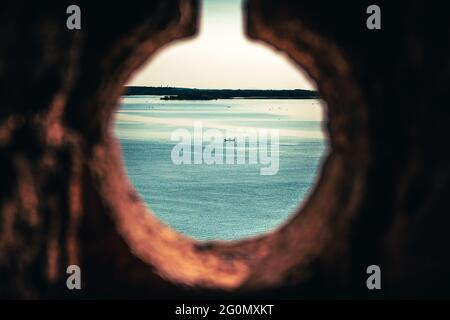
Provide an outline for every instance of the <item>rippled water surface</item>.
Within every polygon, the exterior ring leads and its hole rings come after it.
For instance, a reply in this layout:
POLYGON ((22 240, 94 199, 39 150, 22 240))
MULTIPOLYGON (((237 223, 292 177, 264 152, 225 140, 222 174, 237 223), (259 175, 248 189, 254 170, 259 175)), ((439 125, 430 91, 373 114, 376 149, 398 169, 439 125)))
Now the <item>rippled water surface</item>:
MULTIPOLYGON (((130 96, 123 98, 121 107, 116 116, 115 132, 120 140, 128 175, 145 202, 160 219, 182 233, 202 240, 217 239, 231 240, 259 234, 277 227, 285 221, 307 195, 315 181, 327 143, 322 130, 322 108, 320 100, 288 100, 242 99, 204 101, 162 101, 158 96, 130 96), (193 133, 194 123, 201 123, 204 130, 211 128, 221 130, 226 138, 226 130, 277 129, 279 133, 279 167, 276 175, 260 175, 262 164, 174 164, 171 157, 172 149, 180 142, 170 140, 174 130, 184 128, 193 133)), ((227 148, 235 148, 234 143, 224 143, 224 155, 227 148)))

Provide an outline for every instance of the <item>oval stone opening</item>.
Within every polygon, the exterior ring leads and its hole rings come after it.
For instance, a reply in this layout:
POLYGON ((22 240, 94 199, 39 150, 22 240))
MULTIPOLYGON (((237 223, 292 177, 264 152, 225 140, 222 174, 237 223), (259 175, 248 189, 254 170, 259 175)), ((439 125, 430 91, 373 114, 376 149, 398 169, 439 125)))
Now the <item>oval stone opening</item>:
POLYGON ((323 129, 323 104, 315 89, 314 84, 283 55, 265 46, 249 41, 243 34, 240 1, 204 1, 201 30, 196 39, 176 43, 163 51, 139 71, 126 88, 120 108, 117 112, 115 132, 121 143, 125 165, 131 182, 154 214, 177 231, 200 240, 235 240, 268 232, 279 226, 296 211, 314 186, 321 160, 327 149, 327 141, 323 129))

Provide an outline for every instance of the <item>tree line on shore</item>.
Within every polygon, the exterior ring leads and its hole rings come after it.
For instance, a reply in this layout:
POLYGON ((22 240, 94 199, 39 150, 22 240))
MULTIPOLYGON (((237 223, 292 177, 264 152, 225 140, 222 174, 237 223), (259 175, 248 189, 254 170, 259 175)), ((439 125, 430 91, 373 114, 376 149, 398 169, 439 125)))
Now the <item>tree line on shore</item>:
POLYGON ((188 88, 166 87, 154 87, 130 86, 125 89, 124 96, 143 95, 157 95, 162 96, 161 100, 211 100, 222 99, 243 98, 266 99, 315 99, 319 98, 317 91, 300 89, 284 90, 245 89, 206 89, 188 88))

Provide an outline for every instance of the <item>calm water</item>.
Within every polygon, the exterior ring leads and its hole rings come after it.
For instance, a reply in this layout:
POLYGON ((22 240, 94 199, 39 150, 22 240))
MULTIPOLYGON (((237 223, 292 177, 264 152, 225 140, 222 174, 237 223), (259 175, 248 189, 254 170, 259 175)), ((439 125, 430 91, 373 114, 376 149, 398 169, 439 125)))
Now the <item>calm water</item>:
MULTIPOLYGON (((128 174, 135 187, 147 204, 160 219, 180 232, 198 239, 237 239, 265 232, 282 224, 308 194, 314 181, 326 148, 326 140, 322 132, 322 108, 319 100, 262 100, 242 99, 207 101, 162 101, 156 96, 135 96, 123 98, 122 106, 116 117, 116 133, 120 140, 128 174), (190 164, 174 165, 171 158, 172 149, 180 141, 170 141, 173 130, 184 128, 193 133, 194 121, 201 121, 204 129, 213 128, 223 131, 228 128, 256 128, 279 129, 280 136, 278 173, 274 175, 260 175, 260 168, 265 166, 260 164, 222 165, 190 164)), ((230 144, 224 143, 225 149, 230 144)))

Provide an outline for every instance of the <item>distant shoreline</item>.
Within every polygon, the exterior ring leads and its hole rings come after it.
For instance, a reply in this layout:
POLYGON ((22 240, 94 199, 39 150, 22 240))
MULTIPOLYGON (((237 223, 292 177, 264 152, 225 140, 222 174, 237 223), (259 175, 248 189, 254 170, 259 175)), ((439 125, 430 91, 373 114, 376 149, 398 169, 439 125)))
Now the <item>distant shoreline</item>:
POLYGON ((154 87, 128 86, 123 94, 124 96, 145 95, 157 95, 162 96, 160 100, 207 100, 230 99, 238 98, 245 99, 318 99, 319 95, 316 91, 300 89, 284 90, 243 89, 204 89, 168 87, 154 87))

